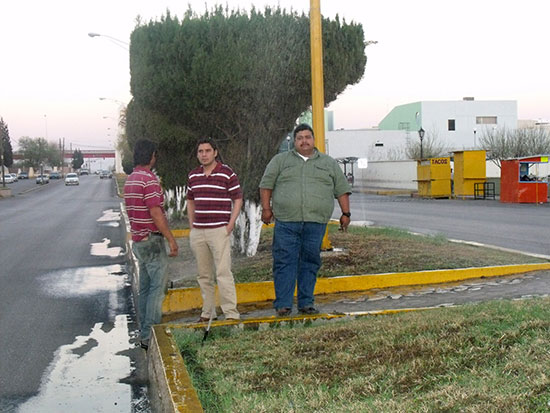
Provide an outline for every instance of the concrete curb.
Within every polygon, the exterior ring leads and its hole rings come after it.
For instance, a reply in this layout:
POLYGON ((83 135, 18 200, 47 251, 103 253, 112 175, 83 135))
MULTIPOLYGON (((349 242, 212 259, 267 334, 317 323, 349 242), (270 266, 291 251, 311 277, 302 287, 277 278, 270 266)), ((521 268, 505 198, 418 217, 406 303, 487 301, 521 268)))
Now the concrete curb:
MULTIPOLYGON (((382 288, 419 285, 436 284, 485 277, 492 277, 550 269, 550 263, 537 263, 535 264, 526 264, 457 269, 396 273, 391 273, 323 278, 318 278, 315 290, 315 295, 320 295, 344 292, 363 291, 382 288)), ((196 288, 185 288, 168 290, 163 306, 163 314, 172 314, 202 307, 202 300, 200 289, 196 288)), ((273 281, 236 284, 238 304, 270 301, 275 299, 273 281)))
POLYGON ((179 412, 183 413, 204 412, 182 357, 172 336, 170 328, 160 325, 153 326, 151 340, 148 352, 149 396, 151 405, 154 412, 179 412))

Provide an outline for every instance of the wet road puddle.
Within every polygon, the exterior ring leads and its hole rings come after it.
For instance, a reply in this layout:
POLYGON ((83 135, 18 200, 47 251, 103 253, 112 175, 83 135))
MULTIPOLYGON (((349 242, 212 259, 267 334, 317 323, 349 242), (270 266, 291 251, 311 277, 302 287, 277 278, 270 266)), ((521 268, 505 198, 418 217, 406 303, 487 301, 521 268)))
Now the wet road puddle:
POLYGON ((112 209, 108 209, 108 210, 103 211, 103 215, 99 218, 98 217, 97 222, 119 222, 121 218, 121 214, 120 211, 117 211, 112 209))
POLYGON ((123 255, 123 251, 122 247, 110 247, 111 240, 104 238, 102 242, 95 243, 91 243, 91 248, 90 253, 94 256, 105 256, 115 258, 123 255))
MULTIPOLYGON (((109 266, 73 268, 48 273, 42 276, 38 279, 47 294, 60 297, 70 297, 96 294, 107 291, 113 296, 117 297, 121 289, 130 284, 123 266, 118 264, 109 266)), ((112 310, 117 312, 116 306, 111 305, 112 310)), ((117 300, 110 299, 109 302, 116 302, 117 300)))
POLYGON ((38 278, 42 288, 46 294, 56 297, 80 297, 108 293, 108 311, 106 319, 96 320, 89 334, 76 336, 72 343, 63 345, 56 350, 52 361, 43 374, 38 394, 19 406, 19 413, 39 412, 129 412, 148 411, 148 402, 145 395, 145 389, 136 389, 128 380, 135 372, 135 360, 131 355, 136 349, 131 342, 136 333, 132 324, 128 302, 122 298, 120 291, 131 286, 124 266, 118 264, 109 266, 74 268, 47 273, 38 278), (140 409, 139 405, 145 405, 146 409, 140 409))
POLYGON ((88 336, 78 336, 73 343, 62 346, 57 350, 53 361, 43 377, 38 395, 19 406, 19 413, 46 412, 130 412, 132 404, 132 393, 130 385, 119 382, 130 375, 131 366, 130 357, 118 354, 126 351, 130 348, 127 315, 122 314, 115 317, 114 322, 110 326, 103 323, 96 323, 88 336))

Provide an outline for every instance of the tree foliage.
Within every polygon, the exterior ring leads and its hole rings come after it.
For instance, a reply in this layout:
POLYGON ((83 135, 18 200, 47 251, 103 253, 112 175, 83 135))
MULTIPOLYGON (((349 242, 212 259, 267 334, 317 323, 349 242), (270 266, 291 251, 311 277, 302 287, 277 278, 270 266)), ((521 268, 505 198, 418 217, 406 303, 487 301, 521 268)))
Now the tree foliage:
POLYGON ((546 154, 550 154, 550 131, 547 129, 537 127, 533 128, 524 128, 512 129, 500 128, 493 130, 484 130, 480 142, 481 148, 486 150, 490 160, 498 166, 501 167, 501 160, 515 158, 546 154))
MULTIPOLYGON (((263 12, 253 9, 250 13, 228 10, 218 6, 198 17, 190 8, 181 21, 168 14, 159 21, 136 27, 131 36, 130 59, 132 100, 128 107, 126 117, 127 135, 130 148, 138 138, 151 138, 159 143, 158 171, 166 187, 171 188, 185 184, 188 171, 196 166, 195 145, 198 138, 210 136, 218 142, 223 159, 238 173, 246 199, 257 201, 259 181, 266 165, 277 152, 279 146, 298 118, 311 104, 309 16, 267 7, 263 12)), ((327 104, 335 99, 347 86, 358 82, 363 75, 366 62, 363 28, 360 24, 341 22, 338 17, 334 20, 323 19, 325 100, 327 104)))
POLYGON ((13 151, 10 138, 9 133, 8 125, 4 122, 3 118, 0 118, 0 149, 2 152, 3 166, 10 167, 13 165, 13 151))
POLYGON ((18 142, 23 159, 23 164, 28 167, 38 168, 42 164, 53 166, 54 165, 60 165, 61 161, 61 154, 59 148, 55 143, 49 142, 43 138, 39 138, 21 137, 18 142))
POLYGON ((84 160, 82 152, 78 149, 77 149, 73 152, 72 161, 72 167, 75 171, 76 170, 80 169, 84 163, 84 160))

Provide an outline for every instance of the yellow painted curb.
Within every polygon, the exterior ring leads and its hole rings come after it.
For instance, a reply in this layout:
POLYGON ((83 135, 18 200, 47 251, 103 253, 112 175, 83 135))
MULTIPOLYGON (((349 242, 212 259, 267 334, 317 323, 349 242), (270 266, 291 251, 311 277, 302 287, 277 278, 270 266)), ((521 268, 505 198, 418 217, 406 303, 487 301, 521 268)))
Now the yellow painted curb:
POLYGON ((189 235, 190 230, 188 229, 174 229, 170 231, 172 232, 172 233, 175 238, 179 238, 188 237, 189 235))
MULTIPOLYGON (((364 291, 372 289, 405 286, 435 284, 484 277, 492 277, 550 269, 550 263, 537 263, 535 264, 526 264, 470 268, 399 273, 390 273, 367 275, 347 276, 327 278, 318 278, 315 290, 315 295, 319 295, 343 292, 364 291)), ((202 299, 199 288, 169 289, 163 304, 163 313, 170 314, 200 308, 202 304, 202 299)), ((246 283, 236 284, 237 298, 238 304, 268 301, 275 299, 273 282, 267 280, 266 282, 246 283)))
POLYGON ((203 409, 182 357, 172 336, 170 329, 162 325, 157 325, 152 328, 151 342, 148 351, 148 368, 150 380, 150 401, 154 411, 163 412, 170 412, 193 413, 203 412, 203 409))

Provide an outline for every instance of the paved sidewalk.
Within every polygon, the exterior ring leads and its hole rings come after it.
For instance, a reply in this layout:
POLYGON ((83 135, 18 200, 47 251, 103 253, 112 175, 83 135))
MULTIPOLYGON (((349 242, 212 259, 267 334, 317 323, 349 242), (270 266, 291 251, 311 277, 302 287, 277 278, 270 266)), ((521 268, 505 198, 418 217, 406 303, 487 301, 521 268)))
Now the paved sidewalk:
POLYGON ((189 239, 186 235, 185 237, 177 237, 176 240, 179 247, 179 253, 177 257, 173 258, 169 258, 169 262, 167 271, 168 275, 168 284, 169 288, 198 287, 198 284, 196 280, 197 276, 197 264, 189 244, 189 239))
MULTIPOLYGON (((413 287, 396 287, 383 290, 371 290, 363 292, 333 294, 322 296, 317 296, 315 305, 321 313, 335 314, 430 307, 442 307, 477 302, 502 299, 526 299, 534 297, 550 297, 550 271, 539 271, 528 273, 497 277, 473 279, 460 282, 413 287)), ((243 320, 248 319, 268 317, 276 317, 271 302, 265 302, 252 304, 238 305, 243 320)), ((192 310, 176 316, 168 317, 166 321, 173 323, 188 323, 197 321, 200 310, 192 310)), ((295 306, 291 316, 299 315, 295 306)))

